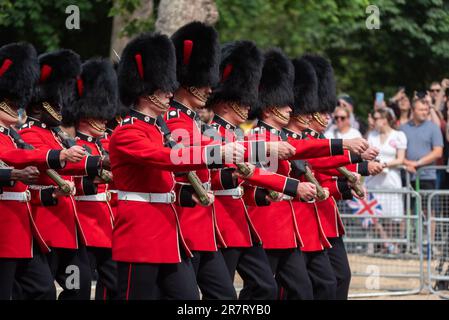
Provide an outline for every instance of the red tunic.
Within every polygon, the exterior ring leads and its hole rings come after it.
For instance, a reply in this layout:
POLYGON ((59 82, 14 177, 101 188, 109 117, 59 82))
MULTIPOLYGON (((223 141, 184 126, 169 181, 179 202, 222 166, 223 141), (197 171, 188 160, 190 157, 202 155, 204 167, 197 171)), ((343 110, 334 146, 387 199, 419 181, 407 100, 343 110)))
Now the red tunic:
MULTIPOLYGON (((96 247, 111 248, 113 220, 114 218, 113 213, 108 201, 86 201, 76 200, 76 206, 80 223, 86 239, 86 246, 96 247)), ((105 184, 93 184, 93 178, 86 177, 75 177, 75 182, 77 190, 76 196, 102 194, 107 193, 108 186, 105 184)), ((96 156, 102 156, 102 152, 96 139, 79 133, 77 135, 78 139, 76 144, 87 148, 90 154, 96 156)))
MULTIPOLYGON (((31 258, 33 255, 33 240, 37 241, 43 252, 49 251, 39 231, 31 214, 30 206, 29 202, 24 202, 13 200, 0 200, 0 258, 31 258)), ((18 149, 12 138, 9 136, 9 129, 0 126, 0 159, 10 165, 17 169, 22 169, 27 166, 36 166, 42 172, 51 167, 56 168, 60 166, 52 166, 49 160, 50 153, 54 153, 56 159, 59 163, 59 152, 55 152, 48 150, 28 150, 18 149)), ((2 187, 4 193, 11 192, 27 192, 27 186, 20 182, 16 182, 12 187, 2 187)))
MULTIPOLYGON (((186 206, 182 203, 183 197, 178 193, 178 202, 174 205, 178 214, 185 241, 190 250, 199 251, 217 251, 217 243, 222 247, 227 247, 223 239, 217 226, 214 204, 207 207, 196 205, 186 206)), ((197 113, 176 101, 172 101, 172 105, 165 116, 166 122, 176 142, 181 143, 185 146, 196 146, 207 145, 211 139, 207 137, 202 137, 201 130, 194 118, 197 113)), ((210 183, 210 174, 208 168, 195 171, 202 183, 210 183)), ((176 189, 179 191, 190 183, 185 175, 176 176, 176 189)), ((191 202, 191 195, 187 193, 188 200, 191 202)))
MULTIPOLYGON (((279 202, 272 202, 268 206, 262 207, 252 206, 248 208, 251 217, 262 238, 264 248, 269 249, 281 249, 298 247, 304 245, 297 218, 296 211, 294 206, 301 206, 301 204, 294 204, 295 201, 284 200, 279 202)), ((296 155, 291 159, 303 159, 343 154, 342 141, 337 139, 317 141, 307 141, 297 140, 292 138, 287 141, 296 148, 296 155)), ((319 226, 313 214, 312 216, 313 211, 309 210, 309 216, 301 216, 301 219, 306 218, 305 225, 314 226, 315 229, 311 231, 312 237, 312 246, 308 240, 308 247, 312 249, 322 248, 321 244, 322 240, 319 237, 319 226)), ((281 132, 271 127, 263 122, 260 122, 262 128, 256 128, 255 132, 265 136, 267 141, 276 141, 287 140, 286 136, 281 140, 281 132)), ((278 160, 277 173, 287 176, 289 176, 291 171, 290 161, 278 160)), ((257 198, 257 187, 256 190, 249 189, 257 198)), ((254 205, 258 201, 250 201, 248 198, 248 204, 254 205)), ((325 246, 329 245, 325 241, 325 246)), ((304 227, 301 229, 306 232, 304 227)))
MULTIPOLYGON (((54 203, 46 203, 41 201, 41 188, 51 187, 57 185, 44 173, 41 174, 38 182, 38 186, 31 186, 32 190, 32 196, 38 200, 32 200, 32 213, 38 227, 47 245, 51 247, 74 249, 78 248, 78 235, 85 244, 86 239, 82 228, 81 229, 79 218, 76 210, 74 198, 71 196, 59 197, 54 203)), ((46 125, 35 120, 30 120, 23 128, 20 133, 24 141, 30 144, 36 148, 44 150, 55 149, 62 150, 63 146, 55 135, 46 125)), ((99 157, 86 156, 83 160, 77 163, 68 163, 63 169, 58 171, 65 180, 71 180, 73 175, 91 175, 97 172, 99 161, 99 157)))
MULTIPOLYGON (((332 194, 329 198, 323 201, 319 201, 315 203, 324 232, 327 238, 333 238, 342 236, 345 232, 343 223, 340 216, 334 196, 332 194)), ((336 186, 337 182, 333 177, 321 174, 315 171, 315 175, 320 184, 324 187, 328 187, 331 191, 335 190, 339 191, 336 186)), ((308 140, 315 141, 321 139, 319 134, 310 130, 306 130, 305 133, 308 140)), ((339 161, 342 159, 338 159, 333 166, 333 168, 341 166, 345 162, 339 161)), ((332 158, 330 158, 328 163, 331 167, 332 158)), ((347 162, 348 163, 352 162, 348 157, 347 162)))
MULTIPOLYGON (((164 138, 154 119, 132 110, 131 115, 124 120, 121 125, 115 129, 110 141, 109 149, 112 169, 117 189, 121 191, 149 193, 167 193, 173 191, 175 186, 175 180, 172 171, 181 171, 198 170, 206 168, 208 147, 193 147, 173 150, 164 146, 164 138), (175 163, 172 156, 187 155, 181 158, 189 160, 175 163), (196 153, 201 156, 198 163, 190 163, 196 153)), ((181 244, 188 255, 192 255, 186 244, 180 227, 176 210, 173 204, 165 203, 156 203, 118 200, 117 214, 114 226, 112 242, 113 259, 119 261, 141 263, 177 263, 181 262, 179 245, 181 244)))

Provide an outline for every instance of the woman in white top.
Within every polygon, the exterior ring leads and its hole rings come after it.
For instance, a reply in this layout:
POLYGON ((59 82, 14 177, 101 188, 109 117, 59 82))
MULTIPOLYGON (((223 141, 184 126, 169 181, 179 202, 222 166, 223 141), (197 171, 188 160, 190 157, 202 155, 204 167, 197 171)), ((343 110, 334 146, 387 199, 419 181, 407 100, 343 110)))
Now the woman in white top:
POLYGON ((330 127, 325 133, 326 138, 331 139, 347 139, 358 138, 362 137, 361 133, 356 129, 351 127, 350 113, 349 110, 343 107, 337 107, 334 112, 333 117, 335 124, 330 127))
MULTIPOLYGON (((402 183, 399 169, 397 167, 403 164, 407 145, 407 139, 404 133, 394 129, 395 117, 391 109, 384 108, 374 112, 375 130, 369 133, 368 140, 370 146, 377 147, 380 151, 378 158, 383 163, 384 167, 383 172, 375 176, 370 176, 366 178, 366 185, 368 189, 398 189, 402 188, 402 183)), ((382 207, 383 216, 392 217, 404 217, 403 195, 399 194, 389 194, 375 193, 374 195, 380 203, 382 207)), ((388 237, 396 238, 402 237, 405 224, 404 219, 381 219, 384 228, 387 232, 388 237), (399 222, 399 234, 397 229, 399 222)), ((390 252, 397 252, 396 248, 390 244, 388 248, 390 252)))

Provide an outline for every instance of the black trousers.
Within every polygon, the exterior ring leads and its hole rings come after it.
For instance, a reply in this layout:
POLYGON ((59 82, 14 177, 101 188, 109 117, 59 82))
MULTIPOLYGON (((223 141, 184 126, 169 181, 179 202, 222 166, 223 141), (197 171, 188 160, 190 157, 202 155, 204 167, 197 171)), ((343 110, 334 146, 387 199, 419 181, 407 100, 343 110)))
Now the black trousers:
POLYGON ((327 253, 333 269, 337 282, 336 299, 341 300, 347 300, 348 298, 349 289, 351 278, 351 272, 348 259, 346 250, 343 241, 342 236, 337 238, 328 238, 328 239, 332 246, 332 248, 328 249, 327 253))
POLYGON ((112 260, 112 250, 109 248, 87 247, 88 256, 90 261, 91 270, 92 274, 98 274, 96 285, 95 296, 95 300, 115 300, 117 297, 118 288, 117 287, 117 263, 112 260))
POLYGON ((56 300, 56 292, 54 284, 54 280, 49 267, 45 256, 35 243, 33 247, 33 258, 29 259, 9 258, 0 258, 0 300, 11 300, 12 297, 15 300, 56 300))
POLYGON ((271 250, 266 250, 266 252, 272 271, 275 276, 278 283, 279 287, 286 291, 287 300, 313 300, 313 287, 308 275, 304 258, 302 252, 298 249, 269 249, 271 250))
POLYGON ((308 274, 312 284, 313 288, 313 295, 315 300, 336 300, 337 281, 331 264, 328 256, 327 252, 323 250, 324 251, 310 252, 303 252, 308 274))
POLYGON ((209 300, 213 299, 220 300, 233 300, 237 299, 236 291, 233 285, 233 281, 229 274, 226 264, 221 251, 205 252, 207 251, 193 251, 193 257, 191 260, 195 273, 198 285, 201 291, 203 300, 209 300))
POLYGON ((187 300, 199 300, 199 293, 193 267, 190 260, 183 256, 181 263, 171 264, 160 264, 117 262, 118 280, 118 299, 123 300, 154 300, 163 297, 166 299, 187 300))
POLYGON ((80 244, 78 249, 51 248, 52 251, 48 254, 48 262, 54 278, 63 290, 58 297, 59 300, 90 300, 91 292, 91 286, 92 278, 89 260, 86 248, 84 245, 80 244))
POLYGON ((260 246, 252 246, 254 247, 242 248, 229 248, 221 249, 222 253, 232 280, 234 281, 236 270, 243 280, 243 288, 239 295, 239 300, 275 300, 277 297, 277 285, 271 270, 270 264, 264 249, 260 246))

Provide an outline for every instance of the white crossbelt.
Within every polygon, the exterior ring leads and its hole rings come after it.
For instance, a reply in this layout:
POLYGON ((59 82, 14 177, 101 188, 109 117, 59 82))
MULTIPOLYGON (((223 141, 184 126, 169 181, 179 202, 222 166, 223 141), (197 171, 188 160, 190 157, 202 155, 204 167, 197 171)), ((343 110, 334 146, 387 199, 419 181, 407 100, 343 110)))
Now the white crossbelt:
POLYGON ((237 187, 237 188, 221 190, 215 190, 214 193, 215 196, 232 196, 235 198, 240 198, 243 196, 244 192, 242 187, 237 187))
POLYGON ((75 196, 75 200, 80 201, 90 201, 105 202, 110 201, 111 197, 111 196, 110 192, 103 192, 105 193, 100 193, 93 195, 85 195, 75 196))
POLYGON ((176 200, 176 195, 173 191, 166 193, 142 193, 136 192, 118 191, 118 200, 133 201, 143 202, 158 203, 174 203, 176 200))
POLYGON ((17 201, 23 202, 27 202, 31 200, 31 196, 29 191, 28 190, 24 192, 4 192, 1 194, 0 195, 0 200, 17 201))

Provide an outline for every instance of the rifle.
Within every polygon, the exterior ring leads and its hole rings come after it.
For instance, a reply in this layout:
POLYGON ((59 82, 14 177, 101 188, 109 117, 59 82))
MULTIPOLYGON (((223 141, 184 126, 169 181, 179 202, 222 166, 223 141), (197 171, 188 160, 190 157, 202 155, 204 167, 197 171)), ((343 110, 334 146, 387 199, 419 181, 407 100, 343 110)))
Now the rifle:
MULTIPOLYGON (((63 192, 68 194, 72 192, 72 189, 65 179, 63 179, 55 170, 51 169, 46 169, 46 173, 51 180, 54 181, 63 192)), ((13 128, 10 128, 10 132, 11 136, 16 144, 20 149, 24 149, 31 150, 36 149, 31 145, 27 144, 13 128)))
MULTIPOLYGON (((351 187, 356 193, 359 197, 363 197, 365 193, 364 192, 362 184, 359 182, 357 182, 357 179, 353 173, 347 169, 348 168, 341 166, 343 167, 338 167, 336 170, 346 178, 352 184, 351 187)), ((324 137, 321 133, 319 136, 320 139, 324 139, 324 137)))
MULTIPOLYGON (((64 132, 58 127, 53 127, 52 130, 60 139, 62 144, 67 148, 69 148, 76 145, 76 141, 64 132)), ((105 172, 108 170, 101 170, 99 177, 106 183, 107 183, 111 181, 110 176, 105 172)), ((86 145, 82 145, 86 150, 86 155, 91 155, 92 153, 91 149, 86 145)))
MULTIPOLYGON (((210 200, 206 190, 203 185, 201 181, 197 175, 194 171, 190 171, 186 173, 188 181, 189 181, 198 197, 202 205, 206 206, 210 204, 210 200)), ((173 148, 176 146, 183 148, 183 145, 176 142, 171 135, 171 132, 168 127, 162 116, 157 116, 157 123, 160 128, 162 132, 167 146, 173 148)))
MULTIPOLYGON (((243 163, 236 163, 237 168, 239 172, 243 174, 246 177, 250 175, 251 174, 251 170, 247 164, 243 163)), ((279 193, 273 190, 268 190, 268 192, 269 196, 273 199, 275 199, 279 197, 279 193)), ((204 128, 203 133, 204 135, 204 132, 209 130, 213 130, 213 128, 212 127, 207 125, 208 124, 204 124, 204 128)), ((225 138, 221 136, 220 135, 221 140, 226 143, 227 142, 225 138)), ((236 132, 237 140, 240 141, 239 137, 236 132)), ((210 136, 208 137, 215 138, 214 136, 210 136)))
POLYGON ((315 177, 307 161, 301 160, 290 160, 290 162, 296 175, 304 175, 307 181, 315 185, 317 193, 317 199, 321 201, 326 199, 326 195, 324 190, 323 188, 315 177))
POLYGON ((363 197, 365 193, 362 185, 360 182, 357 182, 357 178, 353 175, 351 171, 350 171, 345 167, 338 167, 337 170, 339 172, 350 182, 352 183, 351 187, 356 193, 359 197, 363 197))

